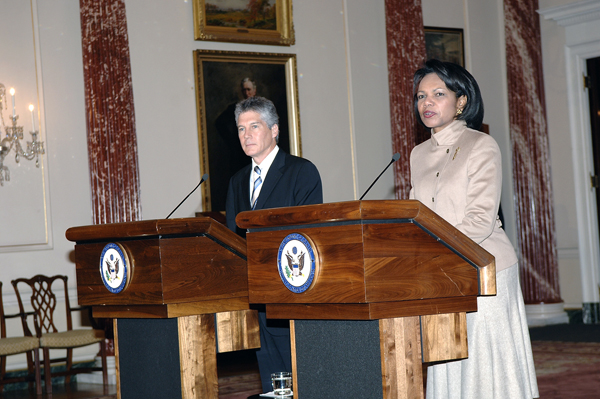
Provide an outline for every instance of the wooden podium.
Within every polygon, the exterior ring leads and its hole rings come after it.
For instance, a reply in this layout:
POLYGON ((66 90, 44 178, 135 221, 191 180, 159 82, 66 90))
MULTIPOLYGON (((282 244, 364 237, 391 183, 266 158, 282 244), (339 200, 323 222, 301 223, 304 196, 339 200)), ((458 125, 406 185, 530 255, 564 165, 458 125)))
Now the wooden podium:
POLYGON ((117 355, 117 389, 119 398, 218 398, 218 381, 216 365, 216 353, 260 347, 257 311, 249 311, 245 240, 209 217, 167 220, 155 220, 68 228, 66 238, 76 243, 75 249, 78 301, 79 305, 92 306, 94 318, 115 318, 115 347, 117 355), (118 262, 103 257, 111 251, 120 251, 125 257, 118 262), (121 280, 117 277, 113 279, 109 273, 126 270, 121 280), (110 285, 110 281, 123 282, 117 289, 110 285), (105 263, 111 264, 110 272, 102 268, 105 263))
POLYGON ((466 313, 477 309, 477 295, 495 295, 495 262, 492 256, 421 203, 414 200, 400 201, 357 201, 255 211, 240 213, 236 220, 238 226, 247 229, 248 282, 250 303, 266 304, 267 318, 291 319, 292 359, 294 370, 294 397, 305 399, 320 397, 337 398, 423 398, 422 363, 464 358, 467 354, 466 313), (310 276, 312 266, 312 282, 294 284, 297 275, 310 276))

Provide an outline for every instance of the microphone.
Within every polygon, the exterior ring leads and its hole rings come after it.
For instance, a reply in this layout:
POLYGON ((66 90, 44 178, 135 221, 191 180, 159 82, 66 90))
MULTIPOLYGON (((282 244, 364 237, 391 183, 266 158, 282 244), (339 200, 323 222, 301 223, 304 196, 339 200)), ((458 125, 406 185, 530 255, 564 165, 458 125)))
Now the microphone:
POLYGON ((387 169, 389 168, 391 164, 395 162, 400 158, 400 154, 399 153, 395 153, 392 158, 392 159, 379 175, 377 177, 364 193, 359 199, 359 201, 363 199, 373 186, 387 169))
POLYGON ((169 219, 170 216, 184 203, 187 199, 202 183, 208 179, 208 174, 205 173, 202 177, 200 181, 196 187, 181 201, 165 219, 169 219))

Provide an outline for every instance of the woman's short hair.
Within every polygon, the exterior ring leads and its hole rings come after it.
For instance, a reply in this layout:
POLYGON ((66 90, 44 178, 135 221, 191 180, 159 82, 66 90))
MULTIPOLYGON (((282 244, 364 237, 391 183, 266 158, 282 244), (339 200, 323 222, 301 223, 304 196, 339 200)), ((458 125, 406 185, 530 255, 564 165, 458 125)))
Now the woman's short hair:
POLYGON ((455 63, 440 61, 436 59, 431 59, 426 61, 423 67, 415 72, 413 87, 413 92, 414 112, 418 121, 425 126, 419 115, 417 94, 418 88, 421 81, 427 74, 434 73, 444 82, 448 89, 454 92, 458 98, 464 95, 467 97, 467 102, 461 113, 455 119, 465 120, 469 128, 479 130, 483 121, 484 111, 483 101, 481 95, 478 85, 475 79, 466 69, 455 63))

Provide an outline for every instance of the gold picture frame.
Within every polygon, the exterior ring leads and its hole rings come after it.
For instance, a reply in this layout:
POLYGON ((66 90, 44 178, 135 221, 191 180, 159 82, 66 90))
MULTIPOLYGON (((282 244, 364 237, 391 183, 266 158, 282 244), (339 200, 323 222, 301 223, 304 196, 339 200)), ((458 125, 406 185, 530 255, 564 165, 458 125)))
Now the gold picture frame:
POLYGON ((424 27, 426 51, 427 53, 427 59, 437 59, 441 61, 456 63, 464 67, 465 63, 464 47, 463 30, 456 28, 424 27))
POLYGON ((295 40, 292 16, 292 0, 193 0, 195 40, 281 45, 289 46, 294 44, 295 40))
POLYGON ((301 143, 297 83, 296 54, 285 54, 200 50, 195 50, 194 57, 197 104, 198 137, 201 173, 209 173, 208 183, 202 185, 203 211, 221 212, 225 210, 225 201, 229 180, 236 172, 252 161, 242 151, 237 132, 234 114, 235 104, 244 98, 243 87, 249 81, 256 90, 255 95, 263 96, 273 101, 279 115, 279 147, 284 151, 297 156, 301 156, 301 143))

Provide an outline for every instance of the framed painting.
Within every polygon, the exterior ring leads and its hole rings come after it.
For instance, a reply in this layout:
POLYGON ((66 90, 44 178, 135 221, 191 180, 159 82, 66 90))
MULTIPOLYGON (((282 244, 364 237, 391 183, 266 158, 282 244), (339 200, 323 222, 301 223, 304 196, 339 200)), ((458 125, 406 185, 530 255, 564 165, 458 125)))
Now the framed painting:
POLYGON ((427 59, 435 58, 441 61, 452 62, 460 65, 464 67, 465 63, 464 54, 464 49, 463 30, 450 28, 424 27, 425 35, 425 45, 426 47, 427 59))
POLYGON ((284 151, 297 156, 301 156, 301 145, 297 85, 296 56, 292 54, 285 54, 196 50, 194 54, 200 162, 201 172, 209 174, 208 184, 202 184, 203 211, 224 212, 229 179, 240 169, 252 161, 241 148, 234 116, 235 105, 240 101, 251 96, 257 95, 270 99, 275 105, 279 118, 279 147, 284 151))
POLYGON ((292 17, 292 0, 193 0, 195 40, 221 41, 230 42, 281 45, 293 45, 295 41, 292 17))

